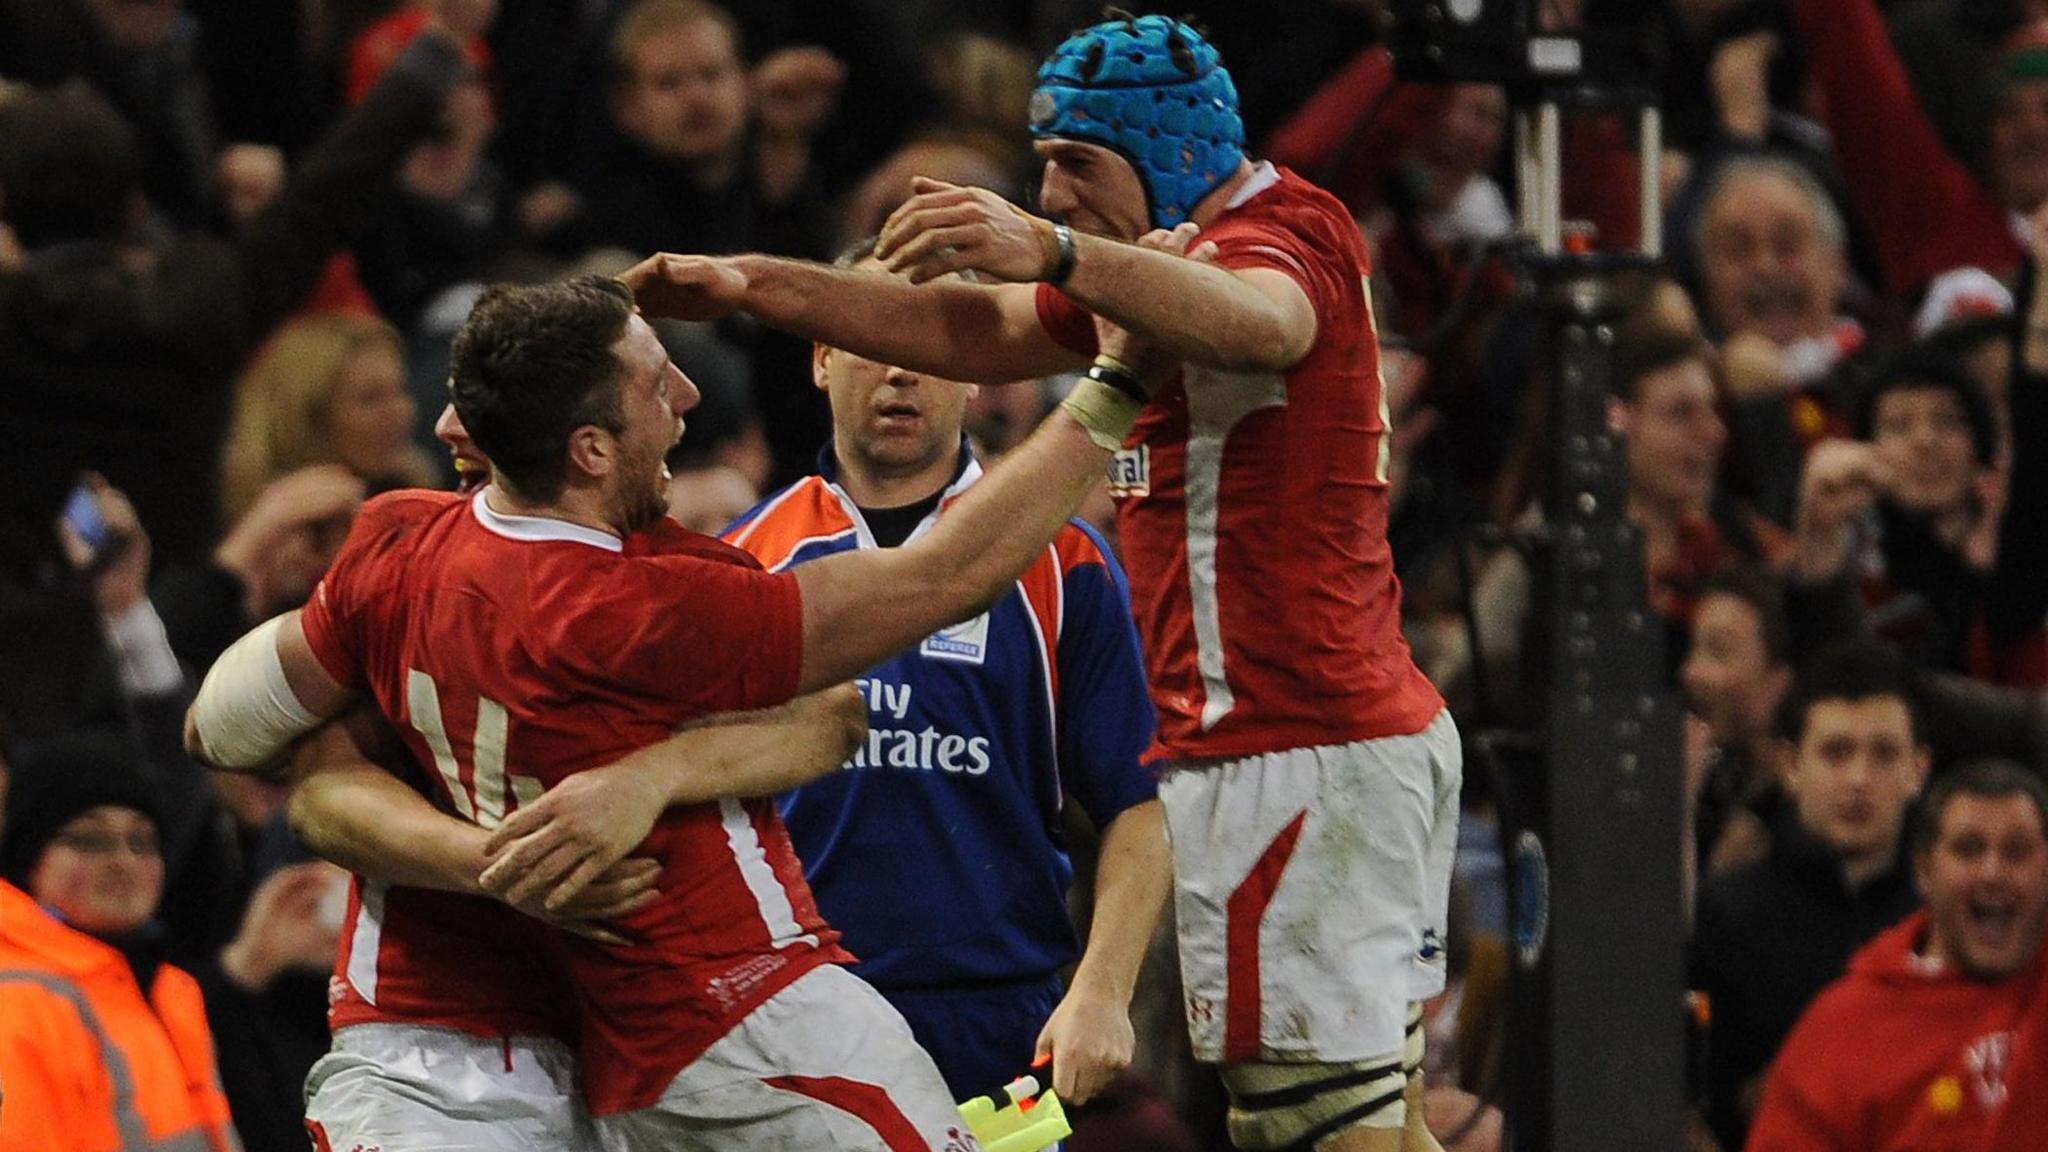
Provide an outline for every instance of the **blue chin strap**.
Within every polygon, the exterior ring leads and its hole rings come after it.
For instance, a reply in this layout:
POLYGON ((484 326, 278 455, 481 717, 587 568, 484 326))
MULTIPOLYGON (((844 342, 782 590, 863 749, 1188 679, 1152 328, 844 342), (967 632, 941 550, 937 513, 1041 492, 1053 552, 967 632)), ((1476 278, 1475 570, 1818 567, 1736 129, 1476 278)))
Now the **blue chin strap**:
POLYGON ((1191 27, 1164 16, 1150 15, 1126 20, 1109 20, 1078 32, 1056 48, 1039 69, 1030 104, 1030 130, 1035 138, 1069 138, 1100 144, 1119 152, 1132 164, 1146 190, 1151 224, 1169 229, 1186 220, 1197 202, 1236 173, 1244 157, 1244 134, 1235 87, 1215 48, 1191 27))

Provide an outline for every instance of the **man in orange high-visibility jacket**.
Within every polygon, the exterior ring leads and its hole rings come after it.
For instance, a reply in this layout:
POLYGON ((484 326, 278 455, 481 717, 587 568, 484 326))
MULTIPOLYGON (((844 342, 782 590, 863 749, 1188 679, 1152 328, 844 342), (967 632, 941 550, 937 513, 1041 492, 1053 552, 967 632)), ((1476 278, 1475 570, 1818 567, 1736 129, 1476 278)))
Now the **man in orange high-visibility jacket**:
POLYGON ((16 760, 7 791, 6 826, 0 833, 0 1081, 0 1152, 235 1152, 239 1147, 217 1076, 213 1043, 198 985, 189 974, 153 959, 151 920, 163 889, 163 863, 157 847, 156 802, 125 744, 111 738, 66 736, 16 760))

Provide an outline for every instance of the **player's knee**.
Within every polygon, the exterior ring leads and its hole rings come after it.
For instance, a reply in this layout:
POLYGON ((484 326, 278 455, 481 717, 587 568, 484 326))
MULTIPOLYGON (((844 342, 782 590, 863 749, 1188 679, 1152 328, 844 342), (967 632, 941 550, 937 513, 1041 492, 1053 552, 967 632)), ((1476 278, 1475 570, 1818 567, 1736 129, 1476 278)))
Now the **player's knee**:
POLYGON ((1327 1136, 1354 1127, 1401 1129, 1406 1123, 1404 1092, 1407 1082, 1403 1053, 1376 1059, 1341 1063, 1234 1065, 1223 1069, 1223 1080, 1231 1098, 1228 1125, 1233 1144, 1247 1152, 1308 1152, 1327 1136))

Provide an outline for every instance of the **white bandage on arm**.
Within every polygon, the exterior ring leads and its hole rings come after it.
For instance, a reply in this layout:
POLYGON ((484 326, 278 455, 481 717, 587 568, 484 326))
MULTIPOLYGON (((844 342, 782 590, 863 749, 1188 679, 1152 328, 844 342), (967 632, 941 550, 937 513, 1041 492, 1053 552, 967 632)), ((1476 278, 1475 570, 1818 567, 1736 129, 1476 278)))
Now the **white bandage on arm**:
POLYGON ((220 656, 206 677, 193 703, 193 718, 203 760, 211 766, 228 771, 246 771, 266 764, 301 736, 320 726, 325 720, 308 710, 291 689, 278 651, 277 638, 285 617, 276 617, 251 631, 220 656))

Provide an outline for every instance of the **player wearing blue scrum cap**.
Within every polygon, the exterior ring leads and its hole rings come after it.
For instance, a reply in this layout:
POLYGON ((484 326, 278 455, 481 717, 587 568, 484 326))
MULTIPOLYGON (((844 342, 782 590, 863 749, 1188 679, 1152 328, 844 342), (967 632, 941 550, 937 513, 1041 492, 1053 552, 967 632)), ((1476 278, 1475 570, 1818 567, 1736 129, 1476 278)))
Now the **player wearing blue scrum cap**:
POLYGON ((1169 229, 1187 221, 1197 202, 1238 173, 1244 161, 1244 136, 1234 84, 1214 48, 1180 23, 1158 15, 1103 23, 1065 41, 1043 64, 1028 108, 1034 137, 1092 140, 1117 151, 1137 174, 1145 189, 1151 227, 1169 229))
POLYGON ((1037 216, 986 190, 922 180, 883 228, 876 253, 894 276, 763 257, 656 257, 630 275, 646 307, 698 319, 738 309, 837 349, 949 379, 991 383, 1086 368, 1085 403, 1143 410, 1111 464, 1111 486, 1158 727, 1153 753, 1171 765, 1159 788, 1173 845, 1176 920, 1191 1039, 1197 1058, 1223 1065, 1234 1142, 1248 1151, 1415 1152, 1437 1148, 1421 1119, 1419 1003, 1443 988, 1442 936, 1462 765, 1458 736, 1436 690, 1415 667, 1399 627, 1399 589, 1386 540, 1388 418, 1361 236, 1341 203, 1289 171, 1245 157, 1234 88, 1214 49, 1195 28, 1164 17, 1116 15, 1064 41, 1041 67, 1030 107, 1036 151, 1045 163, 1037 216))

